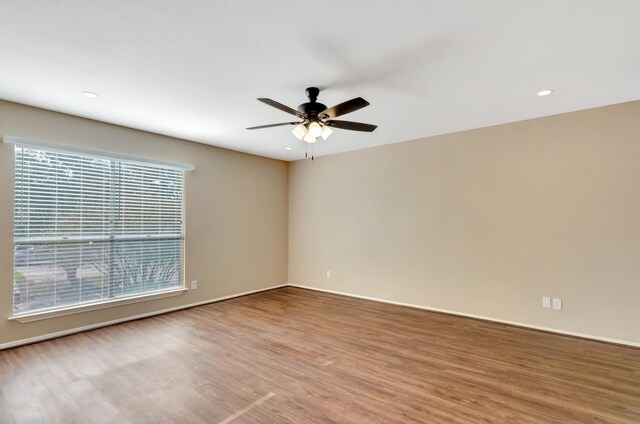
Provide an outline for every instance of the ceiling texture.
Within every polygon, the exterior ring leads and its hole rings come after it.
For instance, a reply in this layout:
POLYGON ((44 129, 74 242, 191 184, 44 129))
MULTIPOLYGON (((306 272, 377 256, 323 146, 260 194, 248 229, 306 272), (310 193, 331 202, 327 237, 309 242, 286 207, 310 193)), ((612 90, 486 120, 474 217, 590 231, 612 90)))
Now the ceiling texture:
POLYGON ((297 140, 286 126, 248 132, 248 126, 290 121, 292 117, 255 100, 266 96, 294 108, 305 101, 304 88, 314 85, 322 89, 318 101, 330 106, 360 95, 372 105, 340 118, 379 125, 373 134, 336 130, 328 140, 314 143, 317 156, 640 99, 640 0, 469 0, 435 1, 327 0, 323 1, 101 0, 0 0, 0 98, 88 118, 279 159, 292 160, 304 158, 305 143, 297 140), (555 90, 551 96, 540 97, 535 94, 546 87, 555 90), (91 100, 80 93, 85 90, 100 94, 91 100))

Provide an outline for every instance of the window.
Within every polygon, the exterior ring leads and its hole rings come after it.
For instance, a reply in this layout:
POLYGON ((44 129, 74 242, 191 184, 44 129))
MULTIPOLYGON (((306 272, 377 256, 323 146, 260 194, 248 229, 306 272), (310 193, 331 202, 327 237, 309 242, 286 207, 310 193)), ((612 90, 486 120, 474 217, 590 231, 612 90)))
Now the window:
POLYGON ((17 144, 15 148, 14 275, 14 315, 37 311, 45 311, 162 291, 183 286, 183 170, 179 168, 75 152, 17 144))

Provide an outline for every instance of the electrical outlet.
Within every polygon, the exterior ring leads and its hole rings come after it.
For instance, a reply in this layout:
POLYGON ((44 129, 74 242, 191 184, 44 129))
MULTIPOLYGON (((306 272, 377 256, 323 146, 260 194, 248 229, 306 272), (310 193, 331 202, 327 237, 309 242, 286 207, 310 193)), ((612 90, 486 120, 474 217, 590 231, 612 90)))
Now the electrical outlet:
POLYGON ((542 300, 542 304, 543 308, 551 308, 551 298, 549 297, 543 297, 542 300))
POLYGON ((329 279, 331 278, 331 272, 332 271, 328 270, 326 272, 326 278, 329 279))
POLYGON ((554 298, 553 301, 553 309, 558 310, 562 310, 562 300, 557 298, 554 298))
POLYGON ((198 281, 196 280, 192 280, 191 283, 191 290, 194 290, 198 288, 198 281))

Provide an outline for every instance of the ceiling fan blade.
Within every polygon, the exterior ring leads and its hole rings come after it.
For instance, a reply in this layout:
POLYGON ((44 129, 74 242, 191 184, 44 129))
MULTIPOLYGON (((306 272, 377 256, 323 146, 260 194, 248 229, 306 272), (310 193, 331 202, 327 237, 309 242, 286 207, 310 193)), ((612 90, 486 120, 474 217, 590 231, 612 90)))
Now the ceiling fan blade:
POLYGON ((282 126, 291 125, 297 125, 301 123, 302 122, 286 122, 284 123, 270 124, 266 125, 250 127, 246 128, 248 130, 260 129, 267 128, 282 126))
POLYGON ((325 115, 329 118, 333 118, 350 113, 370 105, 370 103, 360 97, 357 97, 334 106, 327 109, 320 113, 320 116, 325 116, 325 115))
POLYGON ((325 124, 331 127, 336 128, 350 130, 354 131, 371 132, 373 131, 378 127, 375 125, 357 122, 337 120, 330 120, 325 122, 325 124))
POLYGON ((258 98, 257 100, 262 102, 275 108, 287 113, 300 117, 302 116, 302 114, 296 110, 289 107, 285 105, 268 98, 258 98))

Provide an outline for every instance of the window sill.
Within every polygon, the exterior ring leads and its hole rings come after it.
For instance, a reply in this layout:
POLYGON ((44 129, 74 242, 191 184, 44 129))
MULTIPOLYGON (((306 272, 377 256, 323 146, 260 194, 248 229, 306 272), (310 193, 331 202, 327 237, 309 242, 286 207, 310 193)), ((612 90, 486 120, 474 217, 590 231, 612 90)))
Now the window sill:
POLYGON ((109 308, 129 304, 141 302, 180 295, 189 289, 183 287, 143 294, 130 297, 108 300, 92 303, 46 310, 30 312, 10 316, 8 319, 17 321, 23 323, 53 318, 68 315, 109 308))

